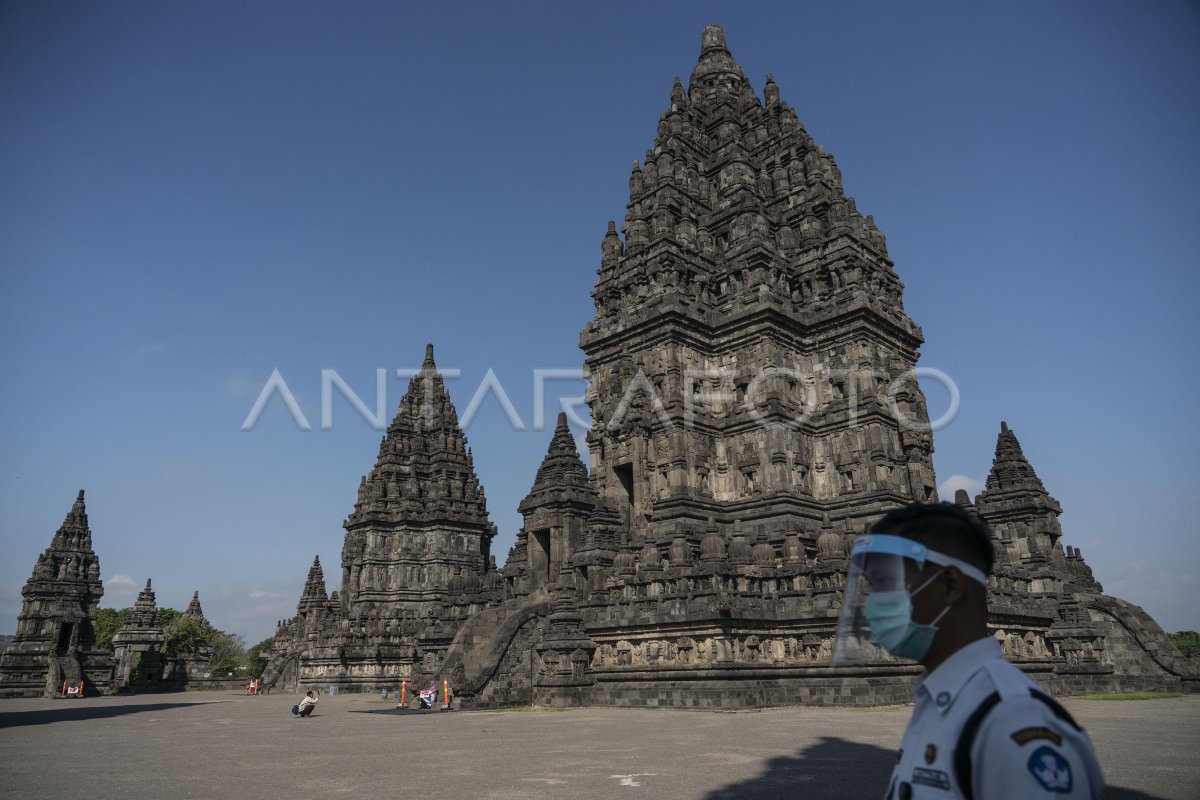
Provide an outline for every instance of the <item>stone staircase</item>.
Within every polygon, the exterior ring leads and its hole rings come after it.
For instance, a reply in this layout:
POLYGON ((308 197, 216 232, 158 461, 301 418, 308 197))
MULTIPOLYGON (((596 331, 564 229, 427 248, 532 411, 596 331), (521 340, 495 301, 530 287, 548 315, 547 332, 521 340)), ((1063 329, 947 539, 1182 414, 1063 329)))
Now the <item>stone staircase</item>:
POLYGON ((437 677, 439 681, 448 679, 454 697, 463 708, 482 708, 531 704, 533 679, 532 647, 539 633, 538 626, 552 610, 552 602, 548 593, 541 591, 480 612, 469 618, 459 630, 452 641, 437 677))
POLYGON ((73 686, 78 686, 83 680, 82 668, 74 655, 68 653, 64 655, 51 655, 48 659, 46 690, 46 696, 55 697, 60 695, 64 681, 73 686))

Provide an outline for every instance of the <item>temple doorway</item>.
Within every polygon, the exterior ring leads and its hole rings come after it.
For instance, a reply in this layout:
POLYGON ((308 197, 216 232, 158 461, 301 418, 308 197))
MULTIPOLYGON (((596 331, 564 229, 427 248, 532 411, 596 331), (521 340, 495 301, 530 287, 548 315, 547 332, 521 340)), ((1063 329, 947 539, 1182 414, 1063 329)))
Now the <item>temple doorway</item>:
POLYGON ((60 627, 56 651, 56 655, 66 655, 69 650, 74 627, 74 623, 68 622, 64 622, 60 627))
POLYGON ((547 529, 532 531, 531 544, 531 575, 536 585, 542 586, 548 585, 551 574, 551 531, 547 529))
POLYGON ((635 504, 635 495, 633 469, 632 463, 614 465, 613 470, 614 474, 623 490, 621 499, 625 514, 627 527, 632 527, 635 504))

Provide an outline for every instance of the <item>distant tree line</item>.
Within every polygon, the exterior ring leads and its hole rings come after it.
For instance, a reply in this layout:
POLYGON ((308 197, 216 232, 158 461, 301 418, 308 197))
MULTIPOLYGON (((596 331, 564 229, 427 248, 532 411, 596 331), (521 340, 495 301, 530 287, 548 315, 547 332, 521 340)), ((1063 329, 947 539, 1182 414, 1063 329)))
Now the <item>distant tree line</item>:
MULTIPOLYGON (((266 667, 268 654, 273 645, 273 636, 247 648, 241 635, 227 633, 214 627, 206 619, 186 616, 183 612, 168 607, 158 609, 157 623, 163 627, 166 637, 161 647, 164 656, 173 657, 182 654, 209 653, 212 672, 216 675, 232 675, 238 678, 258 678, 266 667)), ((123 625, 132 608, 97 608, 96 633, 97 647, 112 651, 113 637, 123 625)))
POLYGON ((1170 639, 1185 657, 1200 656, 1200 632, 1194 631, 1181 631, 1169 634, 1170 639))

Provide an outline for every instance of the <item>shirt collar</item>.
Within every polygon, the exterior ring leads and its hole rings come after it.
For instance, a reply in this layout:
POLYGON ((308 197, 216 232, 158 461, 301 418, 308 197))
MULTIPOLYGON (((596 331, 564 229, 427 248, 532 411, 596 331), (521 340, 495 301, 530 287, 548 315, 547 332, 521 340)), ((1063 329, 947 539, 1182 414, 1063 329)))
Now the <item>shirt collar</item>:
POLYGON ((933 671, 923 673, 913 685, 913 693, 919 697, 921 692, 926 692, 938 710, 944 713, 949 709, 957 695, 970 679, 974 675, 989 661, 1003 657, 999 643, 991 637, 984 637, 961 648, 948 658, 933 671))

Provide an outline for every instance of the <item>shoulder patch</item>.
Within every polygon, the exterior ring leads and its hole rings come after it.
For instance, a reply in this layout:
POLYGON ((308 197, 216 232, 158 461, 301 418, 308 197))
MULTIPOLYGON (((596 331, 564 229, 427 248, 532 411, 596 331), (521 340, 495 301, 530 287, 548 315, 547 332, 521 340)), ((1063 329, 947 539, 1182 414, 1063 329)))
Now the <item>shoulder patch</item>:
POLYGON ((1072 791, 1073 781, 1070 765, 1064 757, 1051 747, 1043 745, 1032 754, 1028 762, 1028 770, 1041 786, 1050 792, 1066 794, 1072 791))
POLYGON ((1061 746, 1062 742, 1062 737, 1056 732, 1044 726, 1035 726, 1021 729, 1011 734, 1010 738, 1019 745, 1024 745, 1034 740, 1045 739, 1050 741, 1057 746, 1061 746))

